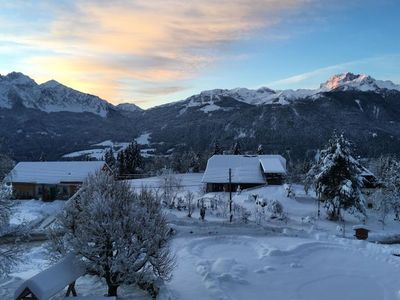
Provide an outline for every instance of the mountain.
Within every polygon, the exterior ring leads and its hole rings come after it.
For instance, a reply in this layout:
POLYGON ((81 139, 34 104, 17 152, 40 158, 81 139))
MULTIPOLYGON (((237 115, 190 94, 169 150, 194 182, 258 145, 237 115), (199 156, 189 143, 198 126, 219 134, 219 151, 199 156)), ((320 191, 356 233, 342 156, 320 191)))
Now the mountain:
POLYGON ((116 108, 122 111, 136 112, 137 111, 143 111, 143 109, 136 105, 132 103, 121 103, 117 105, 116 108))
POLYGON ((106 117, 110 109, 114 109, 112 105, 99 97, 77 91, 61 84, 56 81, 52 80, 39 85, 29 77, 21 73, 14 72, 4 76, 0 76, 0 107, 10 109, 15 106, 22 105, 27 108, 37 109, 46 112, 60 112, 62 111, 80 113, 81 112, 89 112, 98 115, 102 117, 106 117))
POLYGON ((30 78, 20 73, 12 73, 0 78, 0 144, 3 152, 7 152, 18 160, 37 160, 44 152, 48 159, 57 159, 67 153, 87 149, 106 140, 117 142, 128 142, 144 134, 148 137, 149 144, 140 147, 152 149, 154 153, 164 155, 176 151, 194 150, 200 152, 208 152, 214 140, 218 139, 223 149, 228 149, 234 142, 239 141, 244 151, 254 151, 258 144, 263 144, 265 152, 285 154, 296 160, 312 157, 317 149, 325 143, 334 129, 345 132, 355 143, 358 155, 367 156, 377 156, 383 153, 398 153, 400 149, 400 86, 388 81, 376 80, 367 75, 347 73, 333 76, 315 90, 273 90, 265 87, 254 90, 245 88, 227 89, 216 89, 202 92, 180 101, 142 110, 131 104, 114 106, 97 97, 79 92, 53 81, 38 85, 30 78))
POLYGON ((339 74, 331 77, 330 79, 320 86, 320 90, 323 91, 341 90, 342 91, 350 90, 357 91, 369 91, 380 92, 384 90, 393 90, 400 91, 400 85, 397 85, 390 81, 375 80, 375 79, 367 75, 363 74, 354 74, 347 72, 349 73, 339 74))
POLYGON ((285 105, 293 103, 294 101, 308 99, 315 100, 324 97, 324 93, 334 91, 346 91, 373 92, 381 94, 387 91, 400 91, 400 85, 395 84, 390 81, 386 81, 376 80, 369 76, 362 74, 345 73, 333 76, 324 83, 320 85, 320 89, 274 90, 264 87, 254 90, 244 88, 226 89, 217 89, 201 92, 200 94, 194 95, 180 102, 184 104, 181 111, 182 115, 188 109, 196 107, 205 113, 210 113, 217 110, 230 110, 231 108, 226 101, 233 100, 252 105, 261 105, 278 104, 285 105))

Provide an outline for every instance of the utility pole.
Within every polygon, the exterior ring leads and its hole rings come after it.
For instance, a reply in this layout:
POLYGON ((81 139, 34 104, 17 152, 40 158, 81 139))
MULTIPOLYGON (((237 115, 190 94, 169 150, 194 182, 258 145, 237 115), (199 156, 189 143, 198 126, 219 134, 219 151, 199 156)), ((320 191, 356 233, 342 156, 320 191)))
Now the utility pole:
POLYGON ((231 175, 231 168, 229 168, 229 205, 230 217, 230 221, 231 223, 233 218, 232 209, 232 192, 231 175))

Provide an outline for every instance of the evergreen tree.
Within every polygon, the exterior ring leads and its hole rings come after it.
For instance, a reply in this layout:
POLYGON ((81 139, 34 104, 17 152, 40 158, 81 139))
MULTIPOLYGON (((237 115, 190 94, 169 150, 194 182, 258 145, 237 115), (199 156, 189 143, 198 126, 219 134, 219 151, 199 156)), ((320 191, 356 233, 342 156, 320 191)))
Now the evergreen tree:
POLYGON ((377 199, 376 200, 377 208, 381 213, 381 220, 384 226, 385 218, 391 208, 395 214, 396 220, 400 220, 400 161, 394 156, 380 157, 380 165, 378 170, 379 181, 382 182, 382 186, 380 189, 380 195, 375 195, 377 199))
POLYGON ((46 156, 44 152, 42 152, 39 158, 39 161, 43 161, 42 162, 46 161, 46 156))
POLYGON ((365 205, 363 196, 360 190, 363 180, 361 176, 362 168, 358 161, 352 157, 351 143, 342 135, 337 135, 335 132, 329 141, 325 149, 321 151, 317 161, 308 172, 306 181, 314 187, 317 194, 323 202, 329 218, 336 221, 341 215, 341 210, 344 209, 353 214, 359 213, 365 217, 365 205))
POLYGON ((126 166, 125 155, 124 151, 121 151, 118 153, 117 160, 118 173, 121 177, 122 176, 126 174, 126 166))
POLYGON ((264 150, 262 144, 259 144, 257 150, 257 154, 259 155, 263 155, 264 154, 264 150))
POLYGON ((235 155, 239 155, 241 154, 241 150, 240 143, 238 142, 236 142, 233 147, 232 152, 235 155))
POLYGON ((116 161, 113 150, 110 147, 110 149, 106 151, 104 159, 108 166, 113 170, 115 169, 116 165, 116 161))
POLYGON ((122 152, 124 152, 125 166, 124 174, 127 175, 139 174, 143 165, 143 159, 138 145, 136 141, 135 141, 128 145, 128 147, 122 152))
POLYGON ((217 139, 214 144, 213 156, 214 155, 222 155, 223 153, 223 152, 222 148, 221 148, 219 143, 217 139))
POLYGON ((192 172, 197 173, 200 171, 200 154, 198 153, 193 153, 191 164, 191 166, 192 172))

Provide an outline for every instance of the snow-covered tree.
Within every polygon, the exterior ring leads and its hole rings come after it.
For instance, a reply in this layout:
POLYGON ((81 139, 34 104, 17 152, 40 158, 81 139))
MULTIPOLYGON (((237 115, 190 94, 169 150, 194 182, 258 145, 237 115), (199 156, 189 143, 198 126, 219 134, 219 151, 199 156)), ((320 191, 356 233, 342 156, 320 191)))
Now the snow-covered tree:
POLYGON ((137 284, 142 287, 156 291, 157 281, 170 279, 172 270, 174 266, 174 257, 169 249, 170 230, 159 203, 155 198, 153 193, 143 188, 139 194, 132 191, 128 183, 121 181, 115 181, 114 178, 102 172, 89 176, 83 185, 79 196, 70 200, 66 205, 65 210, 59 217, 58 221, 63 237, 55 241, 58 245, 58 249, 66 251, 71 250, 81 257, 87 266, 88 272, 104 278, 108 286, 108 296, 116 296, 118 287, 123 284, 137 284))
POLYGON ((194 198, 194 193, 190 191, 187 191, 185 198, 188 211, 188 215, 186 215, 190 218, 191 217, 195 207, 194 198))
POLYGON ((110 149, 106 151, 104 158, 105 161, 109 167, 113 170, 115 170, 116 166, 116 161, 113 150, 110 147, 110 149))
POLYGON ((126 166, 125 155, 124 151, 119 151, 117 157, 117 166, 118 174, 119 176, 123 176, 125 175, 127 171, 126 170, 126 166))
POLYGON ((241 147, 239 142, 237 142, 233 145, 232 152, 235 155, 240 155, 241 153, 241 147))
POLYGON ((263 155, 264 153, 263 145, 261 144, 259 144, 256 152, 258 155, 263 155))
POLYGON ((0 181, 2 181, 6 175, 8 175, 11 170, 12 170, 14 166, 14 162, 6 155, 2 154, 0 154, 0 181))
POLYGON ((164 170, 162 175, 160 179, 161 193, 162 191, 161 197, 163 202, 166 206, 170 208, 174 208, 176 205, 176 201, 179 193, 181 192, 182 188, 182 181, 180 177, 176 176, 176 174, 171 170, 164 170))
POLYGON ((267 202, 266 209, 271 215, 271 218, 283 218, 284 214, 284 212, 283 205, 277 200, 272 200, 267 202))
POLYGON ((128 145, 128 147, 124 150, 125 158, 125 170, 127 174, 136 174, 140 172, 143 165, 143 159, 138 145, 136 141, 135 141, 128 145))
POLYGON ((318 159, 307 174, 306 184, 310 184, 314 187, 317 194, 327 210, 328 217, 332 220, 337 220, 341 215, 342 209, 359 216, 365 216, 365 201, 360 189, 362 185, 362 178, 360 175, 362 171, 361 165, 352 155, 352 147, 350 142, 345 138, 343 134, 339 134, 334 133, 324 150, 320 151, 318 159))
POLYGON ((380 182, 382 186, 379 191, 374 197, 376 207, 381 213, 382 222, 384 222, 385 218, 388 213, 389 206, 395 214, 396 220, 400 220, 400 161, 394 156, 387 156, 381 158, 378 170, 378 177, 380 182))
POLYGON ((217 139, 214 144, 213 156, 214 155, 219 155, 223 154, 223 152, 222 148, 221 148, 219 143, 217 139))
POLYGON ((23 236, 25 232, 23 226, 11 227, 10 224, 11 208, 11 204, 10 199, 12 194, 11 189, 7 186, 0 183, 0 278, 8 274, 12 267, 18 260, 21 250, 20 244, 18 243, 19 237, 23 236), (3 236, 7 236, 15 241, 11 243, 2 244, 1 240, 3 236))

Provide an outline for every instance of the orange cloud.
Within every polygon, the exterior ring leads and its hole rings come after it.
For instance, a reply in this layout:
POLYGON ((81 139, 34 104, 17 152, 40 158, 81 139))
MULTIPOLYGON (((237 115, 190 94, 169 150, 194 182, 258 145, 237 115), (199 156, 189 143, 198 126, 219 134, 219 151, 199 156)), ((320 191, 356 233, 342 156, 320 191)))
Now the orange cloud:
MULTIPOLYGON (((146 90, 155 91, 154 96, 159 95, 163 88, 157 89, 156 86, 183 86, 178 82, 192 78, 204 70, 206 66, 227 56, 220 47, 248 37, 261 30, 273 26, 281 21, 282 13, 310 4, 311 0, 186 0, 138 0, 136 1, 118 1, 110 3, 103 1, 76 1, 68 7, 59 7, 57 2, 47 2, 47 8, 51 17, 48 26, 48 31, 16 37, 9 34, 6 37, 17 42, 23 42, 49 52, 38 56, 27 57, 24 61, 32 75, 41 78, 50 76, 77 89, 100 95, 108 100, 134 97, 135 94, 125 95, 124 83, 128 81, 151 83, 154 87, 146 90)), ((137 86, 137 94, 140 94, 141 87, 137 86)))

